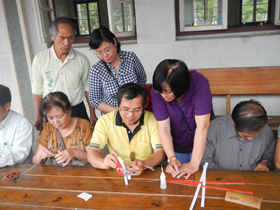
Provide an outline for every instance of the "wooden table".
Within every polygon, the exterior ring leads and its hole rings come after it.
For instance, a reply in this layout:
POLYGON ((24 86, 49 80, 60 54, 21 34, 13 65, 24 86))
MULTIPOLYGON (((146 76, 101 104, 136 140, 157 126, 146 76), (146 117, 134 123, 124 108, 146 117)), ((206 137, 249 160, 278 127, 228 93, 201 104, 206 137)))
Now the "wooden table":
MULTIPOLYGON (((68 166, 64 168, 60 166, 52 166, 38 165, 18 178, 16 182, 1 179, 0 184, 0 209, 80 209, 155 209, 189 209, 196 187, 173 184, 168 183, 166 190, 161 190, 159 180, 161 169, 156 167, 156 171, 147 170, 140 176, 132 178, 126 187, 123 178, 116 173, 114 169, 108 170, 99 170, 92 167, 84 166, 68 166), (86 202, 76 196, 82 192, 86 192, 94 196, 86 202)), ((207 181, 211 181, 218 180, 222 182, 245 182, 245 185, 222 185, 219 187, 224 187, 248 191, 252 191, 255 195, 263 198, 261 209, 271 210, 276 209, 280 209, 280 172, 259 172, 237 171, 215 170, 207 170, 207 181)), ((206 195, 205 208, 200 208, 200 195, 198 198, 194 209, 255 209, 246 206, 224 201, 225 191, 220 190, 206 189, 206 195)), ((17 165, 0 169, 0 176, 3 177, 6 173, 16 170, 22 173, 33 165, 17 165)), ((198 171, 195 175, 191 176, 190 180, 199 180, 202 171, 198 171)), ((166 174, 167 180, 173 179, 170 175, 166 174)))

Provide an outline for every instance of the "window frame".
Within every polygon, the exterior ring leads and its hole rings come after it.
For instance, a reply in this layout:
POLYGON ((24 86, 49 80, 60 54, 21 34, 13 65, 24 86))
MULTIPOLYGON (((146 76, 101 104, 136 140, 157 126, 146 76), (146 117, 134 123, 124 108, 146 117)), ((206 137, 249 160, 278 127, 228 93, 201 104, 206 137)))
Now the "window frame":
POLYGON ((276 0, 275 3, 275 13, 274 16, 275 14, 274 19, 274 25, 280 25, 280 0, 276 0))
POLYGON ((41 44, 46 43, 51 43, 52 41, 51 37, 48 32, 46 35, 46 31, 50 31, 48 29, 46 30, 43 23, 46 21, 42 15, 42 11, 48 11, 50 16, 49 25, 55 18, 54 8, 53 1, 51 0, 47 0, 49 8, 41 7, 40 8, 39 0, 35 0, 34 3, 35 7, 36 23, 37 21, 40 42, 41 44))
POLYGON ((134 4, 133 0, 130 0, 130 2, 121 0, 107 0, 108 15, 109 21, 109 29, 114 33, 116 37, 134 37, 136 36, 135 15, 134 8, 134 4), (125 3, 129 3, 130 5, 130 18, 132 27, 132 31, 118 32, 115 31, 114 22, 114 18, 112 14, 113 14, 113 2, 125 3))

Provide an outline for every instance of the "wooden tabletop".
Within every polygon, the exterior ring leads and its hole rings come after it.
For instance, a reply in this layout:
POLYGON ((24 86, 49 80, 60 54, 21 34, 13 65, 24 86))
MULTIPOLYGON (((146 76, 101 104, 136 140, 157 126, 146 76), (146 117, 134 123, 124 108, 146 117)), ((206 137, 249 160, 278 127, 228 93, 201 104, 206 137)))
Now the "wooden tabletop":
MULTIPOLYGON (((189 209, 191 204, 196 187, 167 183, 167 189, 160 189, 160 168, 156 168, 156 171, 147 170, 143 172, 141 176, 133 177, 126 186, 122 177, 113 170, 100 170, 87 166, 68 166, 64 168, 60 166, 54 166, 38 165, 19 177, 16 182, 1 179, 0 184, 0 209, 80 209, 110 209, 108 210, 120 209, 189 209), (86 201, 76 196, 82 192, 86 192, 92 195, 92 198, 86 201)), ((260 172, 238 171, 216 170, 207 170, 207 181, 232 182, 245 182, 245 185, 218 185, 221 187, 248 191, 252 191, 254 195, 263 198, 261 209, 280 209, 280 172, 260 172)), ((255 209, 250 207, 225 201, 224 199, 226 191, 210 189, 206 189, 206 195, 205 208, 200 208, 200 193, 195 205, 194 209, 255 209)), ((33 165, 16 165, 0 169, 0 176, 4 177, 7 172, 11 172, 16 170, 22 173, 30 168, 33 165)), ((188 180, 198 181, 201 175, 201 171, 199 171, 188 180)), ((170 175, 165 173, 167 180, 174 179, 170 175)))

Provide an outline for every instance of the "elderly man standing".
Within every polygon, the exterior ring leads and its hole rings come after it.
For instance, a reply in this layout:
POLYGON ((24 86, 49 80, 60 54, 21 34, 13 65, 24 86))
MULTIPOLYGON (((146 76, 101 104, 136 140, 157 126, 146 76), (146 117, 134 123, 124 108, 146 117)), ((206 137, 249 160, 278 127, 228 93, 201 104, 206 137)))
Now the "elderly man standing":
POLYGON ((90 146, 87 150, 87 159, 94 167, 104 169, 115 168, 118 161, 117 157, 121 157, 124 162, 131 165, 126 170, 131 171, 132 175, 140 175, 144 169, 146 169, 145 165, 151 166, 155 166, 159 164, 164 160, 165 156, 160 140, 157 127, 157 124, 153 113, 143 110, 146 102, 147 93, 145 89, 139 85, 134 83, 127 83, 119 88, 117 95, 118 110, 108 113, 100 118, 97 123, 91 140, 90 146), (107 143, 110 153, 104 158, 102 157, 101 152, 107 143))
MULTIPOLYGON (((33 61, 32 68, 32 91, 36 114, 35 128, 40 131, 43 129, 43 116, 40 110, 41 101, 44 96, 51 92, 60 91, 65 93, 68 97, 72 106, 72 117, 78 117, 89 120, 83 100, 86 98, 88 102, 88 78, 90 67, 89 61, 86 56, 72 48, 72 45, 74 41, 75 28, 73 23, 68 19, 64 17, 59 17, 52 22, 50 26, 49 32, 54 43, 54 44, 51 48, 36 55, 33 61)), ((97 120, 94 108, 88 103, 90 111, 90 119, 94 127, 97 120)))
POLYGON ((235 106, 231 115, 223 116, 211 121, 207 136, 207 141, 206 146, 202 160, 201 165, 207 162, 209 163, 208 168, 213 169, 243 170, 268 171, 274 169, 274 162, 275 139, 272 131, 266 123, 267 121, 267 116, 266 111, 262 105, 256 101, 252 100, 247 101, 242 101, 235 106))
POLYGON ((32 152, 33 128, 32 124, 24 117, 16 112, 10 109, 11 105, 11 93, 8 87, 0 85, 0 167, 10 166, 16 164, 31 163, 33 154, 32 152))

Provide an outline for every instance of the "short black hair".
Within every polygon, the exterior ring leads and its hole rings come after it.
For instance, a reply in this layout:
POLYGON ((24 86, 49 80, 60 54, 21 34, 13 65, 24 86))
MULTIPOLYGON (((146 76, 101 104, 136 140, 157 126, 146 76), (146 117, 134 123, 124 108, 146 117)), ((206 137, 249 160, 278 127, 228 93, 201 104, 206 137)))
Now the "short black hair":
POLYGON ((135 98, 139 95, 143 96, 142 97, 142 101, 143 109, 144 109, 146 103, 147 97, 147 92, 145 88, 135 83, 127 83, 123 85, 119 88, 117 95, 117 98, 118 106, 120 106, 121 101, 124 95, 127 100, 131 100, 135 98))
POLYGON ((257 101, 250 99, 252 100, 243 101, 239 102, 234 108, 231 115, 233 120, 235 124, 236 130, 240 132, 247 132, 258 131, 264 127, 267 122, 267 113, 263 106, 257 101))
POLYGON ((11 103, 11 93, 9 88, 5 86, 0 84, 0 104, 3 108, 7 103, 11 103))
POLYGON ((71 112, 71 104, 67 96, 67 95, 62 92, 58 91, 54 92, 52 92, 48 94, 43 98, 40 109, 43 114, 45 115, 46 112, 55 106, 62 108, 63 112, 71 112))
POLYGON ((176 98, 178 98, 185 94, 189 88, 191 83, 191 78, 187 65, 182 61, 174 59, 166 59, 159 63, 154 72, 153 77, 153 86, 156 91, 160 93, 162 93, 162 84, 165 82, 169 85, 176 98))
POLYGON ((98 28, 92 31, 92 32, 90 35, 90 39, 89 44, 90 48, 94 50, 99 48, 99 47, 103 41, 108 42, 114 44, 115 44, 114 38, 116 40, 117 46, 117 53, 121 52, 120 51, 121 45, 119 41, 118 43, 116 36, 107 28, 103 26, 102 26, 98 28))
POLYGON ((60 24, 67 24, 71 26, 73 31, 73 36, 75 36, 76 32, 75 26, 73 22, 69 19, 66 17, 59 17, 55 19, 51 22, 49 29, 49 34, 54 36, 55 38, 58 32, 58 30, 57 25, 60 24))

